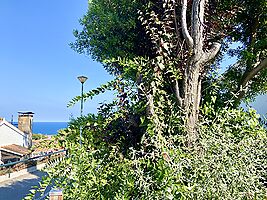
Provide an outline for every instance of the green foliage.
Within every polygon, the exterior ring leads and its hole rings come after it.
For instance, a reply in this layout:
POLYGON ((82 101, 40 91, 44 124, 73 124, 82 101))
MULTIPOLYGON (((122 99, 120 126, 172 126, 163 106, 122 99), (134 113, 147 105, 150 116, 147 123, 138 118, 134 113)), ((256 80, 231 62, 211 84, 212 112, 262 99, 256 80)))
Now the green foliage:
MULTIPOLYGON (((91 99, 95 96, 105 92, 109 90, 112 90, 116 88, 116 84, 117 80, 113 80, 108 82, 107 83, 100 86, 99 87, 88 92, 83 94, 84 101, 88 100, 86 99, 91 99)), ((70 107, 74 105, 76 103, 80 101, 82 97, 80 96, 78 96, 74 98, 68 103, 68 105, 66 106, 70 107)))
POLYGON ((46 135, 38 134, 33 134, 32 137, 33 141, 34 140, 46 139, 48 137, 46 135))
POLYGON ((237 56, 237 61, 235 65, 230 65, 224 75, 225 78, 222 81, 223 86, 221 87, 225 90, 226 96, 234 96, 229 93, 234 92, 236 93, 239 89, 244 90, 246 99, 254 99, 257 95, 261 94, 265 94, 267 90, 267 84, 266 80, 267 71, 266 66, 255 75, 246 85, 242 85, 243 88, 240 88, 240 86, 248 74, 254 69, 266 58, 267 54, 266 48, 267 50, 267 17, 265 13, 267 12, 267 5, 265 0, 231 0, 232 5, 237 5, 237 11, 235 17, 230 21, 234 24, 234 28, 229 33, 226 38, 230 42, 238 42, 238 45, 232 45, 236 47, 229 50, 229 56, 237 56))
MULTIPOLYGON (((103 63, 108 72, 113 74, 124 73, 129 69, 125 66, 121 66, 117 62, 105 63, 105 60, 118 59, 118 57, 132 59, 139 57, 148 57, 153 59, 159 55, 164 55, 164 59, 159 59, 165 61, 159 63, 160 69, 164 68, 166 63, 170 61, 174 62, 174 69, 180 73, 184 71, 184 66, 190 55, 181 36, 180 19, 180 4, 175 4, 171 1, 146 1, 136 0, 132 1, 126 0, 121 1, 117 0, 108 1, 102 0, 94 1, 89 1, 88 12, 80 21, 83 28, 81 31, 75 30, 74 34, 76 38, 75 42, 71 44, 72 48, 79 53, 89 54, 99 61, 103 63)), ((267 9, 265 0, 224 0, 222 1, 214 1, 208 2, 205 12, 205 26, 206 32, 205 45, 204 49, 209 49, 211 44, 215 41, 223 41, 224 51, 233 42, 238 42, 238 48, 230 49, 228 54, 237 56, 238 60, 237 64, 231 65, 224 75, 224 79, 216 80, 221 82, 221 88, 222 98, 232 98, 239 90, 245 87, 239 87, 249 71, 256 67, 259 62, 266 58, 266 14, 267 9)), ((252 99, 257 95, 266 93, 266 76, 267 72, 266 67, 253 77, 246 86, 245 94, 246 99, 252 99)), ((138 75, 138 71, 132 69, 127 78, 134 81, 138 75)), ((212 70, 214 66, 209 63, 206 69, 212 70)), ((190 23, 190 11, 187 19, 190 23)), ((188 9, 191 5, 191 2, 189 2, 188 9)), ((238 105, 240 101, 239 98, 237 103, 238 105)), ((219 56, 218 61, 222 59, 219 56)))
MULTIPOLYGON (((131 58, 138 56, 150 55, 149 48, 150 44, 149 40, 147 40, 144 29, 142 28, 141 23, 137 20, 138 16, 138 10, 144 6, 146 1, 134 0, 114 0, 110 1, 102 0, 90 0, 88 7, 88 11, 80 21, 83 28, 81 31, 75 30, 73 35, 76 37, 76 41, 70 44, 72 48, 79 53, 84 53, 90 55, 98 61, 102 62, 107 59, 122 57, 127 57, 131 58)), ((110 65, 106 64, 105 67, 109 73, 117 73, 122 71, 123 69, 119 66, 110 65)))
POLYGON ((235 109, 221 109, 218 113, 210 103, 202 108, 208 112, 202 119, 199 125, 200 135, 198 145, 190 149, 185 144, 186 136, 174 134, 167 135, 146 133, 140 142, 141 146, 137 148, 128 148, 128 153, 122 152, 123 141, 112 142, 105 137, 105 119, 89 115, 85 121, 93 127, 84 130, 83 147, 78 146, 78 124, 81 124, 76 120, 72 121, 70 127, 60 134, 60 142, 68 151, 68 156, 60 162, 51 163, 47 170, 49 175, 46 179, 47 185, 53 179, 56 187, 64 188, 64 199, 262 199, 266 198, 267 175, 266 171, 267 161, 267 131, 260 126, 256 112, 250 109, 246 112, 235 109))
MULTIPOLYGON (((259 122, 258 115, 251 109, 246 112, 241 109, 232 109, 237 105, 233 101, 232 92, 239 87, 245 68, 236 65, 223 76, 219 77, 211 72, 215 66, 203 66, 203 70, 210 75, 203 84, 203 103, 199 112, 200 118, 197 125, 198 137, 194 145, 188 145, 188 136, 185 125, 185 113, 180 106, 185 104, 182 98, 185 94, 182 86, 187 87, 184 77, 192 52, 189 52, 179 28, 181 12, 178 5, 172 1, 157 1, 149 3, 145 1, 91 0, 88 12, 81 21, 83 28, 81 32, 75 31, 76 41, 72 46, 77 52, 91 54, 97 60, 105 63, 106 70, 115 76, 114 80, 83 95, 86 100, 108 90, 116 91, 118 97, 110 103, 100 105, 97 115, 91 114, 72 120, 67 128, 57 135, 58 144, 68 150, 68 156, 60 161, 51 163, 47 169, 48 173, 42 188, 53 182, 56 187, 64 188, 64 199, 262 199, 266 198, 267 132, 259 122), (82 146, 78 145, 80 129, 82 130, 82 146)), ((245 4, 240 9, 235 6, 242 0, 226 0, 218 2, 212 2, 207 5, 204 48, 210 49, 210 44, 224 36, 228 37, 226 43, 232 40, 244 42, 245 47, 238 53, 243 63, 253 63, 255 59, 255 52, 264 56, 263 41, 264 33, 257 35, 258 44, 251 48, 251 43, 246 44, 250 31, 246 32, 246 25, 241 20, 241 16, 248 11, 252 17, 252 6, 245 4)), ((69 103, 70 107, 82 98, 76 97, 69 103)), ((207 76, 204 72, 200 76, 207 76)))

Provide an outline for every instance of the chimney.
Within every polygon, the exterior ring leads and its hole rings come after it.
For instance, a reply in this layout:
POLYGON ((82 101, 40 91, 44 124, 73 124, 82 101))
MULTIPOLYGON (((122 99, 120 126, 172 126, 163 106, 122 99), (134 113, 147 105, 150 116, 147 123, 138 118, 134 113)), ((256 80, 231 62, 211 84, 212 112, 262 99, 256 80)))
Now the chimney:
POLYGON ((34 113, 32 112, 18 112, 18 129, 25 133, 26 133, 27 137, 27 142, 28 148, 31 148, 32 146, 32 129, 33 117, 34 113))

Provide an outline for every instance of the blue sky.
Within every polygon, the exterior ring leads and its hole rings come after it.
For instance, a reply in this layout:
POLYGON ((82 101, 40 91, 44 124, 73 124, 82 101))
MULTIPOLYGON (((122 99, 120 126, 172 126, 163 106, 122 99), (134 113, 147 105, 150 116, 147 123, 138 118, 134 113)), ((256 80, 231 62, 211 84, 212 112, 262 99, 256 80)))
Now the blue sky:
MULTIPOLYGON (((0 0, 0 67, 1 71, 0 76, 1 97, 0 112, 0 116, 10 120, 13 114, 16 121, 18 111, 31 111, 35 112, 35 121, 68 121, 70 116, 79 116, 80 105, 78 104, 71 108, 66 107, 67 103, 75 96, 80 95, 81 85, 77 79, 77 76, 82 75, 88 76, 88 80, 84 85, 85 92, 105 82, 112 79, 104 70, 102 66, 84 55, 80 55, 75 52, 69 47, 69 43, 75 40, 72 33, 73 29, 80 28, 78 20, 84 15, 87 9, 87 0, 27 0, 23 1, 15 0, 0 0)), ((110 94, 100 96, 93 101, 85 102, 84 109, 84 113, 95 112, 99 102, 112 98, 110 94)))
MULTIPOLYGON (((72 33, 73 29, 80 28, 78 20, 84 15, 87 9, 87 0, 11 0, 0 0, 0 25, 1 29, 0 34, 0 85, 1 89, 0 116, 10 120, 13 114, 16 121, 18 111, 31 111, 35 112, 35 121, 68 121, 71 114, 75 117, 79 115, 80 111, 80 103, 71 108, 66 107, 67 103, 75 96, 80 94, 81 85, 76 76, 83 75, 88 76, 88 79, 84 86, 85 91, 92 89, 107 81, 113 79, 105 71, 102 66, 84 55, 80 55, 75 52, 69 47, 69 43, 75 40, 72 33)), ((111 94, 99 96, 92 101, 85 102, 84 109, 84 114, 91 112, 95 112, 99 102, 112 98, 111 94)), ((266 96, 262 96, 252 105, 262 114, 267 113, 267 100, 266 96)), ((229 62, 228 58, 225 62, 229 62)))

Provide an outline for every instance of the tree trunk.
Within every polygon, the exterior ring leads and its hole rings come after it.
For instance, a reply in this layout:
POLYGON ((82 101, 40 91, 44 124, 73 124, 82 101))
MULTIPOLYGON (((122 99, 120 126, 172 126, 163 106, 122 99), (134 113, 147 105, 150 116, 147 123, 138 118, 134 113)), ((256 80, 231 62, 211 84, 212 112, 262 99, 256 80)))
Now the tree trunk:
MULTIPOLYGON (((198 119, 201 96, 201 73, 205 71, 204 67, 206 63, 211 61, 215 57, 219 50, 221 45, 217 42, 214 42, 209 50, 204 51, 204 12, 206 0, 192 0, 191 17, 191 31, 188 30, 187 21, 187 14, 188 10, 187 5, 188 0, 182 0, 181 4, 182 8, 181 17, 181 23, 182 33, 188 49, 189 55, 188 61, 183 75, 183 82, 181 95, 182 101, 182 109, 184 110, 186 119, 185 125, 187 129, 187 138, 188 146, 193 146, 198 137, 197 125, 198 119)), ((178 105, 180 101, 178 98, 178 105)), ((177 97, 177 91, 176 94, 177 97)))
POLYGON ((188 65, 184 75, 184 98, 182 109, 184 110, 186 119, 185 125, 186 125, 188 135, 187 143, 188 141, 188 146, 193 146, 198 137, 197 126, 198 117, 200 101, 201 97, 201 87, 200 70, 200 66, 197 62, 196 63, 194 58, 192 58, 192 60, 188 65))

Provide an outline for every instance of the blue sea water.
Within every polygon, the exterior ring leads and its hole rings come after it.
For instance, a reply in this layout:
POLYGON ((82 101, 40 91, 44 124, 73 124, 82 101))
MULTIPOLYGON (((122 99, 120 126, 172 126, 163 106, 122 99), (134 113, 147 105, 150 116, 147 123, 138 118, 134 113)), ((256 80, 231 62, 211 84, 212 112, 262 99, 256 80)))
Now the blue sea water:
POLYGON ((68 122, 33 122, 33 133, 37 133, 41 134, 52 135, 57 134, 57 132, 58 130, 66 128, 68 124, 68 122))

